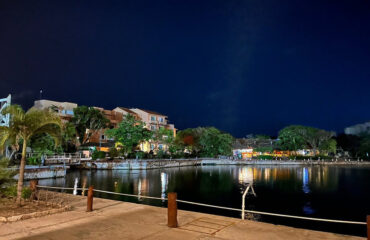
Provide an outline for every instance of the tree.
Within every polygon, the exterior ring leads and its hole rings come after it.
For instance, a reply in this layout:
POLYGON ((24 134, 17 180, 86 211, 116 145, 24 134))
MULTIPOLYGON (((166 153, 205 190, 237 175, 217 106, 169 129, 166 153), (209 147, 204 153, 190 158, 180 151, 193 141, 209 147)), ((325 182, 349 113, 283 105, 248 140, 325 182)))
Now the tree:
POLYGON ((335 154, 336 148, 336 142, 334 138, 334 132, 330 132, 320 129, 311 127, 296 125, 286 127, 279 132, 279 144, 283 149, 295 151, 300 149, 309 148, 313 150, 314 155, 316 155, 318 149, 324 152, 334 152, 335 154))
POLYGON ((74 109, 74 115, 72 119, 71 118, 71 123, 75 126, 76 132, 79 139, 80 144, 84 144, 88 142, 94 131, 106 128, 109 122, 109 120, 105 118, 103 114, 97 109, 92 107, 82 106, 80 106, 74 109))
POLYGON ((200 150, 201 150, 201 146, 199 144, 200 130, 195 128, 187 128, 189 129, 185 129, 178 132, 176 137, 175 140, 175 144, 178 148, 179 151, 184 151, 189 152, 197 157, 200 150))
POLYGON ((358 151, 359 156, 363 157, 367 159, 369 159, 370 151, 370 135, 363 135, 359 137, 361 137, 360 144, 358 151))
POLYGON ((152 137, 152 140, 156 141, 155 142, 164 144, 167 146, 167 150, 172 154, 176 152, 177 149, 174 144, 174 135, 173 130, 164 128, 165 127, 160 127, 159 129, 155 131, 152 137))
POLYGON ((17 190, 17 204, 20 205, 21 203, 21 195, 23 187, 24 173, 25 166, 26 160, 26 151, 27 145, 32 137, 37 134, 46 133, 53 137, 54 141, 58 144, 61 136, 61 131, 60 129, 62 125, 61 121, 59 117, 53 113, 49 111, 45 111, 37 110, 32 108, 26 112, 18 105, 12 105, 5 108, 2 112, 2 114, 10 114, 11 117, 9 127, 0 127, 0 147, 4 146, 4 145, 7 140, 11 140, 12 143, 16 144, 20 141, 22 141, 22 156, 20 165, 19 170, 19 174, 17 190))
POLYGON ((231 154, 233 138, 230 134, 222 132, 214 127, 199 127, 197 128, 191 128, 180 131, 177 135, 175 142, 189 151, 194 155, 198 156, 209 157, 215 157, 219 155, 229 155, 231 154))
POLYGON ((349 153, 353 156, 358 156, 359 150, 361 144, 362 138, 359 136, 354 135, 340 134, 336 139, 338 146, 339 147, 344 151, 350 152, 349 153))
POLYGON ((106 130, 105 133, 108 137, 112 138, 123 147, 124 152, 127 154, 135 151, 135 149, 141 142, 149 140, 153 135, 149 130, 145 128, 145 123, 139 120, 136 120, 135 117, 128 113, 123 120, 119 125, 118 128, 110 129, 106 130))
POLYGON ((292 126, 285 127, 285 128, 279 131, 279 135, 278 137, 279 141, 279 145, 283 150, 287 150, 296 151, 300 149, 306 148, 306 144, 304 139, 301 133, 303 126, 296 125, 292 125, 292 126))
POLYGON ((75 152, 76 150, 76 138, 77 132, 76 134, 76 129, 72 123, 68 122, 64 124, 62 130, 62 141, 61 145, 63 149, 64 152, 75 152))
POLYGON ((230 134, 221 132, 221 131, 213 127, 209 127, 207 128, 203 128, 201 135, 200 133, 199 143, 202 148, 201 155, 201 156, 208 157, 216 157, 219 155, 227 155, 227 156, 231 155, 233 138, 230 134))

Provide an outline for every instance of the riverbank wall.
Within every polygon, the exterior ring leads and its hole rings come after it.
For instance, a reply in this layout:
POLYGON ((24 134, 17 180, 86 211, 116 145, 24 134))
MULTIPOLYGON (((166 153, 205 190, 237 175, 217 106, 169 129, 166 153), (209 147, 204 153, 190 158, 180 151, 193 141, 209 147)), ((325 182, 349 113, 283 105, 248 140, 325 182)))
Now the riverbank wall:
POLYGON ((181 160, 162 160, 156 159, 158 160, 116 160, 108 161, 91 161, 82 163, 78 168, 89 169, 104 169, 127 170, 143 170, 148 169, 167 168, 176 167, 193 166, 197 166, 202 165, 202 160, 193 159, 181 160))
POLYGON ((119 159, 111 160, 89 161, 83 163, 76 167, 82 169, 126 170, 141 170, 150 169, 167 168, 176 167, 195 166, 218 165, 297 165, 295 166, 304 165, 365 165, 370 166, 370 162, 362 161, 345 161, 325 160, 327 161, 319 160, 273 160, 242 160, 220 159, 214 159, 208 158, 206 159, 163 159, 123 160, 119 159))
MULTIPOLYGON (((65 177, 66 175, 67 169, 68 167, 61 165, 55 165, 51 166, 27 166, 25 167, 24 180, 39 179, 56 178, 61 177, 65 177)), ((18 174, 14 176, 14 179, 18 180, 19 176, 19 174, 18 174)), ((13 170, 19 172, 19 169, 15 169, 13 170)))

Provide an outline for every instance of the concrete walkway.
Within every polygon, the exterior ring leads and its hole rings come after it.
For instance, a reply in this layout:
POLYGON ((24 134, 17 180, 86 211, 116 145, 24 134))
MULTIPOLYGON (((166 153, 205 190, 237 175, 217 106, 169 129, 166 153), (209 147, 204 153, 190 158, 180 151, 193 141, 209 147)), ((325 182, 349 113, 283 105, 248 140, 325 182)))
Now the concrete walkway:
POLYGON ((33 239, 41 240, 46 239, 51 240, 110 239, 184 239, 188 240, 195 239, 241 239, 246 240, 251 239, 255 240, 274 239, 290 240, 309 239, 365 239, 362 238, 308 230, 251 221, 199 213, 186 211, 178 211, 178 217, 179 227, 175 229, 171 229, 166 226, 167 222, 167 209, 150 206, 104 199, 94 198, 94 212, 86 213, 86 198, 79 196, 73 196, 74 200, 72 205, 75 207, 72 211, 11 223, 0 223, 0 239, 33 239))

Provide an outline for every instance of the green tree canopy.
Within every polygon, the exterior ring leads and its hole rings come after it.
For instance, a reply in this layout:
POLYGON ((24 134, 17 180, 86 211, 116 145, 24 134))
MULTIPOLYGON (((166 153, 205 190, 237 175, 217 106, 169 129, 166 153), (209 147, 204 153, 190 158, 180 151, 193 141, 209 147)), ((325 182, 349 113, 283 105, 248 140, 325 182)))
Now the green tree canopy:
POLYGON ((177 135, 176 139, 176 143, 180 145, 197 156, 206 157, 216 157, 219 155, 231 155, 233 138, 230 134, 222 132, 214 127, 200 127, 196 128, 191 128, 180 131, 177 135))
POLYGON ((295 151, 301 149, 309 148, 313 150, 314 154, 316 154, 317 149, 327 153, 336 151, 336 140, 332 138, 335 136, 334 132, 330 132, 320 129, 311 127, 296 125, 286 127, 279 132, 279 144, 282 149, 287 150, 295 151))
POLYGON ((71 118, 71 122, 75 127, 76 131, 80 144, 84 144, 88 142, 94 131, 102 129, 108 127, 109 120, 105 118, 103 114, 97 109, 92 107, 82 106, 80 106, 74 109, 74 115, 72 119, 71 118))
POLYGON ((139 120, 136 120, 135 117, 130 114, 127 114, 117 128, 111 129, 106 130, 105 133, 108 137, 113 138, 117 142, 122 145, 124 152, 128 154, 134 151, 137 146, 142 142, 150 139, 154 134, 145 128, 145 123, 139 120))
POLYGON ((21 162, 19 170, 19 174, 17 192, 17 202, 20 206, 21 202, 21 196, 23 185, 25 163, 26 161, 26 148, 30 141, 32 137, 39 134, 46 133, 50 135, 54 140, 58 144, 61 137, 61 130, 62 125, 60 117, 49 111, 45 111, 37 110, 32 108, 26 112, 18 105, 12 105, 5 108, 2 112, 2 114, 10 114, 11 117, 9 127, 0 127, 0 147, 4 146, 6 142, 10 142, 14 144, 18 144, 22 140, 22 155, 21 162))

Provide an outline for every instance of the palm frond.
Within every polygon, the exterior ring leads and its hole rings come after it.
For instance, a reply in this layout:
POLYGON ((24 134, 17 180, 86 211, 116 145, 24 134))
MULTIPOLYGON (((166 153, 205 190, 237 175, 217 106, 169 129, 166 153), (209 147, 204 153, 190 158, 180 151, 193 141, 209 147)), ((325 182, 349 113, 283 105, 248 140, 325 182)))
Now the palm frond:
POLYGON ((45 133, 49 135, 53 138, 54 141, 56 146, 57 146, 60 144, 62 137, 62 133, 61 129, 58 125, 54 124, 47 124, 37 129, 32 135, 36 135, 41 133, 45 133))
POLYGON ((11 105, 2 110, 2 113, 3 115, 10 114, 12 123, 13 122, 19 122, 23 121, 25 117, 25 113, 21 106, 19 105, 11 105))
POLYGON ((62 124, 60 118, 55 114, 51 112, 33 109, 32 109, 27 112, 25 116, 24 125, 27 126, 27 136, 28 138, 35 134, 35 132, 39 132, 42 128, 48 125, 55 125, 59 128, 59 132, 62 127, 62 124))
POLYGON ((7 127, 5 127, 1 126, 0 129, 0 148, 3 148, 6 142, 9 138, 10 134, 9 128, 7 127))

